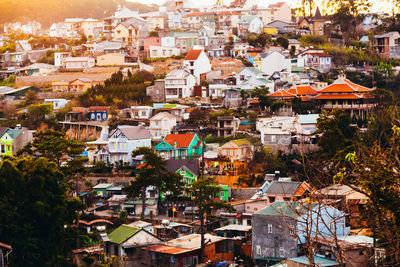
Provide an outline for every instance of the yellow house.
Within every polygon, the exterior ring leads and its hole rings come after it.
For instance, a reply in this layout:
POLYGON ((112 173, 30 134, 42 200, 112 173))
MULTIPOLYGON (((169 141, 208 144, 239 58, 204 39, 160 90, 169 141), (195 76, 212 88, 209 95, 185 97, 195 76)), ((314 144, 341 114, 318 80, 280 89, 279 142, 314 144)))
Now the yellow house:
POLYGON ((97 57, 97 66, 111 66, 113 65, 120 66, 125 64, 125 55, 120 53, 109 53, 97 57))
POLYGON ((236 140, 232 140, 225 144, 220 148, 221 154, 230 158, 231 161, 246 161, 252 159, 252 158, 254 151, 254 146, 251 142, 246 139, 238 139, 236 140))
POLYGON ((69 87, 69 91, 72 92, 83 92, 90 88, 94 85, 93 80, 92 80, 85 78, 78 78, 80 79, 76 79, 70 82, 69 87))
POLYGON ((53 81, 52 84, 52 91, 55 92, 64 92, 68 91, 69 86, 69 82, 63 81, 53 81))
POLYGON ((126 45, 130 45, 134 43, 138 36, 138 29, 133 26, 132 24, 124 22, 122 22, 115 26, 113 30, 114 36, 114 40, 123 41, 126 45))
POLYGON ((164 22, 165 24, 164 17, 162 16, 152 16, 147 18, 148 28, 149 31, 162 30, 164 29, 164 22))
POLYGON ((271 27, 265 27, 264 29, 264 33, 273 35, 277 34, 277 28, 271 27))

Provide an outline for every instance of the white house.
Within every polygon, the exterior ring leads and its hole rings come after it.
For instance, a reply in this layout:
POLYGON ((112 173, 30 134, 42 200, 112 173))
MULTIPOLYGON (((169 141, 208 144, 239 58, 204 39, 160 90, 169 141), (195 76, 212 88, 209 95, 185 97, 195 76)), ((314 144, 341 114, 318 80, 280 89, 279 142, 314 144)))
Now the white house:
POLYGON ((181 98, 184 98, 192 96, 194 91, 194 87, 196 84, 196 78, 188 70, 178 69, 172 71, 168 73, 164 80, 165 82, 165 98, 168 102, 168 100, 177 100, 181 98))
POLYGON ((66 104, 70 102, 71 101, 63 98, 58 98, 60 99, 44 99, 44 103, 46 104, 51 103, 53 104, 53 109, 56 110, 60 109, 64 107, 65 107, 66 104))
POLYGON ((186 56, 183 63, 184 68, 188 70, 192 75, 194 75, 198 84, 200 83, 200 75, 207 72, 211 71, 211 64, 210 60, 204 51, 205 50, 198 49, 194 49, 190 51, 189 51, 186 56))
POLYGON ((225 95, 225 91, 229 89, 230 87, 228 85, 224 84, 209 84, 208 93, 209 91, 209 96, 213 98, 220 97, 224 97, 225 95))
POLYGON ((308 49, 299 54, 297 58, 297 67, 307 67, 316 69, 320 71, 321 72, 328 72, 332 67, 332 56, 326 53, 322 50, 316 49, 308 49))
POLYGON ((151 135, 148 130, 141 126, 129 126, 125 125, 123 126, 118 126, 110 135, 108 141, 108 145, 102 148, 95 154, 99 160, 115 164, 120 161, 131 164, 133 163, 132 156, 132 152, 138 148, 143 147, 151 148, 151 135))
POLYGON ((150 132, 154 140, 160 140, 166 136, 166 135, 171 133, 172 129, 176 126, 176 122, 177 118, 173 115, 167 112, 161 112, 153 116, 150 120, 150 132))
POLYGON ((252 84, 253 85, 261 85, 262 81, 262 80, 259 79, 264 79, 265 81, 266 75, 266 74, 260 70, 254 67, 244 67, 236 76, 236 85, 252 84))
POLYGON ((65 68, 68 69, 77 69, 90 68, 95 66, 95 59, 91 57, 66 57, 64 63, 65 61, 65 68))
POLYGON ((238 35, 241 35, 245 33, 255 33, 259 34, 263 32, 263 28, 264 28, 262 20, 261 20, 256 16, 246 15, 248 16, 242 16, 242 17, 239 22, 238 33, 238 35))
POLYGON ((153 113, 153 107, 147 106, 131 106, 131 113, 132 111, 131 117, 135 119, 150 119, 153 113))
POLYGON ((54 65, 59 68, 60 67, 64 67, 65 65, 65 59, 69 57, 70 57, 70 52, 55 52, 54 55, 54 65))
POLYGON ((269 76, 273 74, 275 72, 287 71, 291 71, 292 67, 291 60, 286 58, 285 56, 280 53, 276 51, 269 51, 265 53, 259 53, 254 60, 255 67, 269 76))
POLYGON ((168 46, 150 46, 149 49, 149 57, 151 58, 155 58, 177 56, 181 55, 181 51, 179 48, 168 46))

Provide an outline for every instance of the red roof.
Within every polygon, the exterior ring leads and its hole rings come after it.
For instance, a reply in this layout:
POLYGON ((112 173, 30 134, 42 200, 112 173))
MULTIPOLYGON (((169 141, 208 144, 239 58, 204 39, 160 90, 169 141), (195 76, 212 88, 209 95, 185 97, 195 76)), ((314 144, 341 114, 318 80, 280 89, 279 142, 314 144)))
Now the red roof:
POLYGON ((285 3, 286 2, 278 2, 274 4, 270 4, 269 7, 272 8, 278 8, 282 7, 285 3))
POLYGON ((182 248, 173 246, 163 245, 156 245, 148 248, 150 251, 167 254, 179 254, 184 253, 190 251, 189 249, 182 248))
POLYGON ((12 250, 12 247, 11 246, 4 243, 0 242, 0 247, 1 247, 5 248, 9 250, 12 250))
POLYGON ((374 90, 354 83, 350 81, 347 79, 339 79, 330 85, 319 91, 319 93, 353 93, 360 92, 358 93, 370 92, 374 90))
POLYGON ((145 167, 149 168, 147 169, 152 168, 152 166, 147 164, 145 161, 144 163, 137 165, 136 168, 139 169, 145 167))
POLYGON ((79 220, 79 224, 80 223, 87 225, 92 225, 98 223, 107 223, 112 225, 114 224, 110 221, 103 219, 95 219, 97 220, 93 220, 89 222, 88 222, 84 220, 79 220))
POLYGON ((297 96, 307 96, 305 95, 311 96, 316 95, 318 94, 316 90, 311 87, 312 86, 306 85, 308 86, 297 86, 286 91, 297 96))
POLYGON ((92 106, 87 110, 92 111, 107 111, 111 108, 108 106, 92 106))
POLYGON ((293 98, 297 97, 295 95, 284 90, 280 90, 278 91, 277 91, 268 95, 269 97, 286 98, 293 98))
POLYGON ((322 94, 315 97, 314 99, 324 100, 333 99, 333 100, 340 99, 359 99, 363 98, 363 96, 358 94, 352 93, 354 94, 349 93, 351 94, 322 94))
POLYGON ((200 55, 200 54, 204 51, 200 49, 198 50, 190 50, 187 55, 186 54, 185 60, 197 60, 200 55))
POLYGON ((347 79, 344 80, 344 81, 351 86, 356 89, 357 92, 369 92, 373 91, 373 89, 362 86, 354 83, 347 79))
POLYGON ((176 147, 181 148, 185 147, 189 147, 190 144, 195 136, 195 134, 168 134, 164 139, 164 141, 173 147, 175 147, 175 143, 176 143, 176 147))

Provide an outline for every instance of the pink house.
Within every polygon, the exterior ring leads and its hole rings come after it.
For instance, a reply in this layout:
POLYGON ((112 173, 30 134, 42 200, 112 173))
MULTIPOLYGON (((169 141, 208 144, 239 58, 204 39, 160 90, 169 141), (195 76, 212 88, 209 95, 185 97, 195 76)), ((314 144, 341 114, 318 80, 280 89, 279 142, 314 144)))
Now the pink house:
POLYGON ((149 52, 150 50, 150 46, 161 46, 161 38, 159 37, 147 37, 145 38, 144 39, 144 52, 149 52))

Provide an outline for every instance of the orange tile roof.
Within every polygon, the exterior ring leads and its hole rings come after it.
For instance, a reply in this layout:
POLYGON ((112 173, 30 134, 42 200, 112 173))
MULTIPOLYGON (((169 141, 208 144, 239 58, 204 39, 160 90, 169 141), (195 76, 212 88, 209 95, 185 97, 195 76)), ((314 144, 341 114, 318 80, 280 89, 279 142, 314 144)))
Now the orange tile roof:
POLYGON ((286 91, 297 96, 302 96, 309 95, 311 96, 316 95, 318 94, 316 90, 311 87, 312 86, 306 85, 308 86, 297 86, 286 91))
POLYGON ((189 147, 190 144, 195 136, 195 134, 168 134, 164 139, 164 141, 173 147, 176 142, 176 147, 180 148, 185 147, 189 147))
POLYGON ((355 88, 357 92, 369 92, 373 91, 373 89, 362 86, 354 83, 347 79, 344 80, 344 81, 354 88, 355 88))
POLYGON ((354 94, 348 93, 350 94, 322 94, 315 97, 314 99, 322 100, 326 100, 333 99, 331 100, 342 99, 360 99, 364 98, 363 95, 361 95, 353 93, 354 94))
POLYGON ((184 253, 190 251, 190 249, 188 249, 177 247, 165 245, 156 245, 148 248, 150 251, 167 254, 179 254, 184 253))
POLYGON ((277 91, 268 95, 269 97, 273 97, 288 98, 293 98, 297 97, 295 95, 284 90, 281 90, 277 91))
POLYGON ((319 91, 319 93, 353 93, 360 92, 360 93, 373 91, 373 89, 368 88, 354 83, 350 81, 347 79, 339 79, 330 85, 319 91))
POLYGON ((192 49, 194 50, 190 50, 186 56, 184 60, 197 60, 197 59, 203 51, 204 50, 196 50, 192 49))

